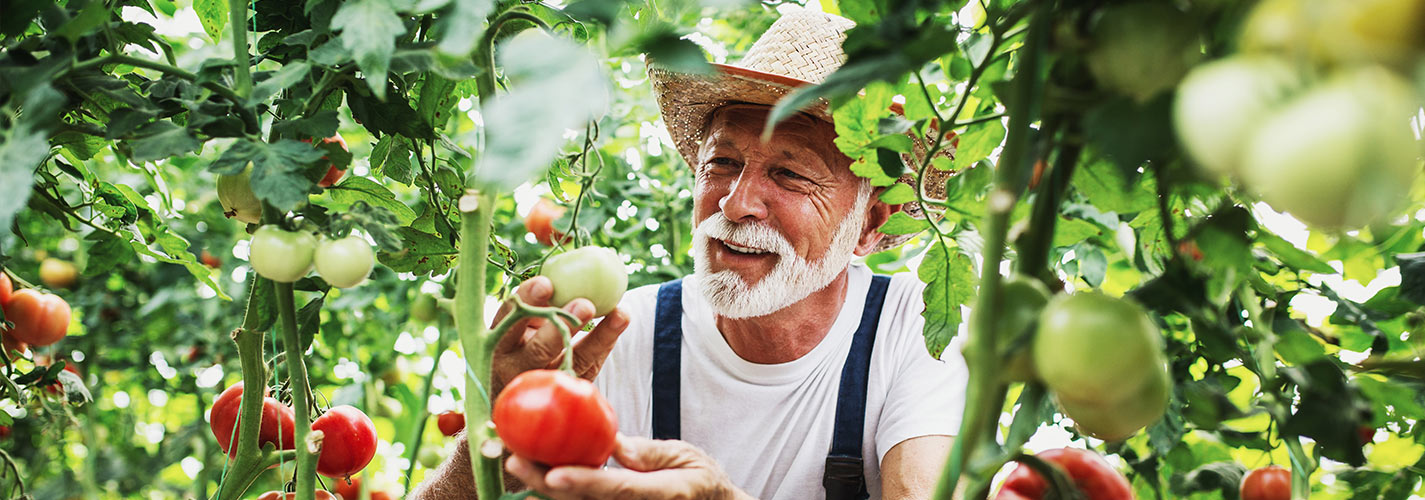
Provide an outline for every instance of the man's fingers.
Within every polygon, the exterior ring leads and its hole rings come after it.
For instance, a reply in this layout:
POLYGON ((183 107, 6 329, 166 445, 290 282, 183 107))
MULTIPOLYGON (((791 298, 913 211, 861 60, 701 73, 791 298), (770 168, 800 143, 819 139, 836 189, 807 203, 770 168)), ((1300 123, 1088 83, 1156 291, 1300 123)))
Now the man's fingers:
MULTIPOLYGON (((551 283, 545 276, 537 276, 522 283, 516 290, 516 295, 527 304, 537 306, 547 306, 554 290, 551 283)), ((526 330, 528 328, 541 326, 542 322, 535 322, 528 319, 518 322, 506 332, 501 332, 502 336, 496 347, 496 352, 508 352, 514 350, 524 342, 526 330)), ((513 304, 507 303, 501 306, 500 312, 495 316, 494 324, 498 324, 513 308, 513 304)))
POLYGON ((624 467, 630 470, 645 472, 681 467, 688 465, 692 458, 688 454, 693 451, 690 446, 681 441, 673 440, 656 440, 619 434, 617 447, 613 457, 624 467))
POLYGON ((593 468, 581 466, 556 467, 547 473, 544 478, 547 489, 538 490, 555 493, 556 497, 561 493, 574 494, 585 498, 635 500, 651 497, 649 489, 657 485, 647 483, 647 477, 641 482, 636 472, 626 470, 593 468))
POLYGON ((629 317, 622 309, 614 309, 587 335, 574 346, 573 369, 580 377, 591 380, 597 375, 602 365, 607 358, 619 337, 629 324, 629 317))
MULTIPOLYGON (((560 356, 564 349, 564 339, 555 324, 551 322, 545 322, 534 334, 527 337, 522 348, 534 352, 551 354, 550 364, 557 367, 560 356)), ((577 334, 582 325, 591 320, 595 312, 593 304, 588 299, 576 298, 562 309, 579 319, 577 323, 572 323, 567 319, 561 317, 561 321, 568 327, 570 336, 577 334)))

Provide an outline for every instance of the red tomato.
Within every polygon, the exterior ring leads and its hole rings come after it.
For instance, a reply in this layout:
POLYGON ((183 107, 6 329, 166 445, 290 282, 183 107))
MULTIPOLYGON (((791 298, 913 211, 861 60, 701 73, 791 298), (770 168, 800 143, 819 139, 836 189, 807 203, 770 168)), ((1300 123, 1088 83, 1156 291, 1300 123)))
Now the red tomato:
POLYGON ((448 411, 438 415, 437 422, 438 427, 443 435, 448 436, 454 436, 464 429, 465 425, 465 418, 462 412, 448 411))
POLYGON ((321 430, 324 434, 322 447, 317 466, 317 473, 330 477, 337 478, 345 477, 360 471, 369 464, 375 454, 377 437, 372 421, 360 410, 348 405, 344 405, 331 408, 312 423, 312 430, 321 430))
POLYGON ((16 340, 38 347, 52 345, 66 336, 71 317, 71 309, 65 300, 56 295, 38 292, 32 289, 23 289, 13 293, 4 308, 6 319, 16 324, 10 331, 16 340))
MULTIPOLYGON (((1075 448, 1062 448, 1041 452, 1035 456, 1065 470, 1076 486, 1090 500, 1133 500, 1132 490, 1126 479, 1094 452, 1075 448)), ((1038 500, 1044 498, 1049 488, 1047 481, 1030 467, 1021 464, 1009 474, 997 495, 996 500, 1038 500)))
MULTIPOLYGON (((229 387, 220 394, 212 405, 209 418, 211 429, 221 449, 233 457, 236 453, 236 446, 229 452, 229 443, 236 443, 235 431, 239 422, 240 406, 244 383, 240 381, 229 387)), ((293 409, 272 397, 264 397, 261 419, 258 435, 259 446, 272 442, 279 449, 295 449, 295 419, 293 409)), ((264 396, 267 391, 264 387, 264 396)))
POLYGON ((2 270, 0 270, 0 306, 2 306, 8 302, 13 292, 13 284, 9 276, 2 270))
POLYGON ((1358 439, 1362 445, 1373 442, 1376 429, 1369 425, 1362 425, 1357 428, 1358 439))
POLYGON ((12 433, 11 427, 7 426, 0 426, 0 439, 8 438, 12 433))
POLYGON ((550 200, 541 198, 531 210, 525 219, 525 226, 528 232, 532 233, 541 244, 548 246, 554 246, 554 240, 569 241, 564 235, 554 230, 553 225, 556 220, 563 215, 566 209, 550 200))
POLYGON ((1291 492, 1291 476, 1289 470, 1279 466, 1273 465, 1251 471, 1243 478, 1240 488, 1240 500, 1289 500, 1291 492))
MULTIPOLYGON (((284 493, 280 491, 269 491, 257 497, 257 500, 293 500, 298 497, 295 492, 284 493)), ((337 500, 338 498, 331 493, 324 490, 315 490, 315 500, 337 500)))
POLYGON ((330 486, 332 493, 345 500, 355 500, 360 498, 359 495, 361 488, 362 481, 360 477, 348 477, 343 479, 335 479, 330 486))
POLYGON ((0 342, 6 355, 9 356, 11 352, 16 352, 20 354, 24 354, 28 352, 28 345, 25 343, 15 338, 2 326, 0 326, 0 342))
POLYGON ((568 465, 602 466, 615 450, 617 423, 616 417, 609 404, 590 382, 556 370, 533 370, 522 373, 509 382, 497 398, 493 410, 493 420, 498 435, 513 453, 537 462, 553 466, 568 465))
POLYGON ((221 267, 222 261, 217 257, 211 254, 208 250, 204 249, 201 253, 200 258, 201 262, 208 267, 216 269, 221 267))
MULTIPOLYGON (((318 185, 322 187, 328 187, 334 184, 342 178, 347 170, 343 169, 338 169, 335 165, 331 165, 323 178, 318 181, 318 185)), ((338 143, 343 151, 350 151, 343 138, 339 134, 322 140, 323 144, 334 143, 338 143)), ((303 142, 312 142, 311 139, 302 139, 303 142)), ((328 159, 325 155, 322 159, 328 159)))

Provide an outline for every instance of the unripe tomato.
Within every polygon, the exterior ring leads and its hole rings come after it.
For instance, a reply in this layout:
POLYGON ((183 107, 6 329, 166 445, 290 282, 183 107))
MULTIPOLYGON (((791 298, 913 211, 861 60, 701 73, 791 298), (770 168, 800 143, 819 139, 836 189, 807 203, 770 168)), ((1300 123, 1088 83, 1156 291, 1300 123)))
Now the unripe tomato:
POLYGON ((437 425, 441 433, 447 437, 456 435, 465 428, 465 418, 463 413, 452 411, 447 411, 437 416, 437 425))
POLYGON ((318 459, 317 472, 328 477, 338 478, 345 477, 360 471, 370 463, 376 451, 377 437, 374 425, 367 415, 357 408, 347 405, 342 405, 331 408, 312 423, 312 431, 321 430, 324 434, 320 455, 318 459))
MULTIPOLYGON (((240 420, 240 407, 244 384, 240 381, 225 389, 214 401, 210 410, 209 420, 211 429, 221 449, 230 456, 235 456, 237 451, 236 445, 229 450, 229 444, 236 444, 237 431, 240 420)), ((292 408, 274 398, 266 396, 267 392, 264 386, 263 406, 259 424, 258 439, 259 448, 270 443, 280 450, 295 449, 295 417, 292 408)))
POLYGON ((1166 2, 1139 2, 1112 6, 1105 9, 1092 30, 1094 46, 1086 55, 1088 68, 1098 82, 1106 88, 1134 98, 1139 102, 1145 102, 1160 93, 1173 87, 1201 56, 1196 25, 1186 20, 1184 14, 1166 2))
POLYGON ((1217 176, 1237 174, 1246 144, 1258 125, 1303 87, 1301 75, 1287 62, 1277 57, 1266 55, 1237 55, 1201 65, 1193 69, 1181 83, 1174 102, 1173 121, 1176 133, 1185 150, 1197 164, 1217 176))
MULTIPOLYGON (((1043 451, 1035 456, 1064 470, 1079 490, 1090 500, 1133 500, 1132 490, 1126 479, 1094 452, 1075 448, 1063 448, 1043 451)), ((997 500, 1038 500, 1044 498, 1049 489, 1048 481, 1028 466, 1021 464, 1009 474, 996 497, 997 500)))
POLYGON ((444 458, 440 450, 428 446, 422 448, 419 453, 418 460, 422 466, 429 469, 433 469, 439 467, 444 460, 444 458))
POLYGON ((1408 82, 1378 66, 1346 70, 1305 93, 1263 123, 1250 140, 1244 152, 1242 177, 1244 184, 1277 210, 1282 210, 1311 225, 1328 229, 1358 228, 1392 213, 1407 203, 1409 191, 1418 173, 1420 150, 1409 121, 1420 105, 1408 82))
POLYGON ((1063 413, 1074 420, 1076 427, 1081 433, 1107 441, 1119 441, 1130 437, 1146 426, 1155 422, 1165 413, 1170 400, 1172 383, 1167 365, 1163 363, 1150 379, 1142 382, 1140 391, 1118 401, 1086 400, 1074 400, 1060 395, 1057 400, 1063 413))
POLYGON ((43 260, 40 266, 39 273, 41 281, 51 288, 69 288, 73 286, 77 280, 78 272, 75 266, 69 262, 50 257, 43 260))
MULTIPOLYGON (((317 184, 321 187, 328 187, 333 185, 343 177, 346 171, 345 169, 340 169, 334 164, 329 166, 327 171, 317 184)), ((322 141, 323 144, 335 143, 339 145, 343 151, 350 151, 343 138, 338 134, 331 137, 324 138, 322 141)), ((301 140, 310 144, 313 141, 310 138, 301 140)), ((328 160, 328 156, 323 156, 322 160, 328 160)))
POLYGON ((567 241, 566 237, 553 228, 554 222, 565 213, 566 209, 549 199, 541 198, 531 209, 525 220, 525 226, 528 232, 534 234, 537 241, 546 246, 554 246, 554 240, 567 241))
MULTIPOLYGON (((295 500, 298 495, 294 492, 290 492, 284 493, 280 491, 269 491, 257 497, 257 500, 295 500)), ((315 500, 336 500, 339 498, 327 491, 323 490, 315 490, 315 500)))
POLYGON ((1162 369, 1164 358, 1162 339, 1156 326, 1142 308, 1128 301, 1093 292, 1082 292, 1054 297, 1043 311, 1032 347, 1035 366, 1047 386, 1061 397, 1078 401, 1116 402, 1139 393, 1143 383, 1162 369))
POLYGON ((551 303, 561 308, 576 298, 586 298, 594 304, 597 316, 606 315, 616 307, 627 288, 627 275, 621 258, 614 250, 601 247, 587 246, 549 257, 541 270, 542 275, 549 277, 554 289, 551 303))
POLYGON ((595 467, 603 465, 613 453, 616 445, 617 422, 612 408, 591 382, 556 370, 531 370, 516 376, 497 397, 492 414, 497 434, 514 454, 549 466, 580 465, 595 467))
POLYGON ((1425 51, 1425 9, 1425 2, 1418 0, 1335 0, 1324 3, 1320 18, 1329 20, 1329 29, 1312 30, 1318 41, 1313 47, 1321 50, 1323 58, 1332 63, 1347 65, 1371 60, 1409 73, 1425 51))
POLYGON ((32 289, 23 289, 13 293, 9 301, 4 307, 6 319, 15 325, 8 333, 16 340, 32 346, 41 347, 51 345, 65 337, 71 320, 71 308, 64 299, 56 295, 36 291, 32 289))
POLYGON ((424 293, 418 293, 410 308, 410 314, 413 319, 422 323, 430 323, 435 321, 438 317, 438 306, 436 297, 432 295, 424 293))
POLYGON ((0 307, 3 307, 9 300, 13 292, 13 284, 8 274, 1 270, 0 271, 0 307))
POLYGON ((220 175, 217 180, 218 198, 226 217, 235 218, 246 223, 255 224, 259 222, 262 214, 262 204, 253 191, 250 184, 251 166, 236 175, 220 175))
POLYGON ((355 234, 336 240, 324 238, 316 245, 315 262, 317 273, 331 285, 341 288, 350 288, 364 282, 374 267, 374 254, 369 243, 355 234))
POLYGON ((255 232, 251 240, 250 249, 250 262, 255 272, 261 276, 277 282, 294 282, 306 275, 312 267, 315 249, 317 242, 315 236, 305 232, 288 232, 274 225, 263 225, 255 232))
POLYGON ((1289 470, 1279 466, 1273 465, 1251 471, 1244 476, 1240 488, 1240 500, 1289 500, 1291 496, 1291 476, 1289 470))

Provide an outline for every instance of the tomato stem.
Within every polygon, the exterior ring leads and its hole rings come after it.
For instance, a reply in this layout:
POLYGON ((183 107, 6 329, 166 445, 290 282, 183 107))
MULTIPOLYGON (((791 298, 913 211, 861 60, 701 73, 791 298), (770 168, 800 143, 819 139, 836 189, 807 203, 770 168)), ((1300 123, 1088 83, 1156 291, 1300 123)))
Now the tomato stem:
POLYGON ((1005 254, 1009 219, 1018 196, 1017 189, 1028 147, 1029 134, 1038 114, 1038 101, 1044 85, 1040 70, 1044 42, 1048 31, 1052 3, 1040 1, 1029 20, 1030 27, 1019 56, 1019 64, 1012 82, 1013 97, 1006 142, 996 170, 996 182, 987 199, 988 207, 984 232, 985 238, 979 295, 979 309, 972 317, 965 352, 969 375, 965 409, 959 433, 936 489, 936 499, 951 499, 965 466, 981 444, 995 441, 993 430, 1001 410, 1006 386, 995 373, 998 363, 997 343, 993 337, 1000 314, 1000 266, 1005 254))
MULTIPOLYGON (((235 91, 240 96, 245 98, 250 95, 252 84, 248 43, 246 38, 247 2, 242 0, 232 0, 228 2, 230 7, 229 14, 230 14, 229 25, 231 29, 234 54, 235 91)), ((247 107, 239 104, 239 107, 245 108, 247 107)))
POLYGON ((217 498, 221 500, 230 500, 238 498, 249 488, 263 470, 257 436, 259 432, 264 393, 261 389, 266 383, 267 372, 264 357, 264 333, 256 329, 260 323, 257 304, 261 300, 263 284, 254 272, 248 272, 249 292, 242 326, 232 332, 232 337, 236 345, 242 370, 242 378, 245 384, 239 407, 239 420, 236 435, 236 450, 221 481, 217 498))
POLYGON ((295 414, 296 474, 296 484, 297 500, 315 500, 317 454, 311 452, 307 445, 308 437, 311 432, 310 397, 310 390, 303 352, 304 348, 301 343, 297 326, 293 293, 293 285, 289 283, 274 283, 276 291, 279 319, 283 336, 289 379, 292 389, 292 406, 295 414))

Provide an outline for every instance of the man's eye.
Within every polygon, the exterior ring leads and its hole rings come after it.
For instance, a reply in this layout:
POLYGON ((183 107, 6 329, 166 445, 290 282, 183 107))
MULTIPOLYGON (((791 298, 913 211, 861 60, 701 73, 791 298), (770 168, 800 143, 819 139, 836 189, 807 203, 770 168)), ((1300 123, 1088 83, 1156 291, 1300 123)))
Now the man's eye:
POLYGON ((807 178, 793 171, 785 169, 782 169, 779 173, 783 176, 789 179, 794 180, 807 180, 807 178))

